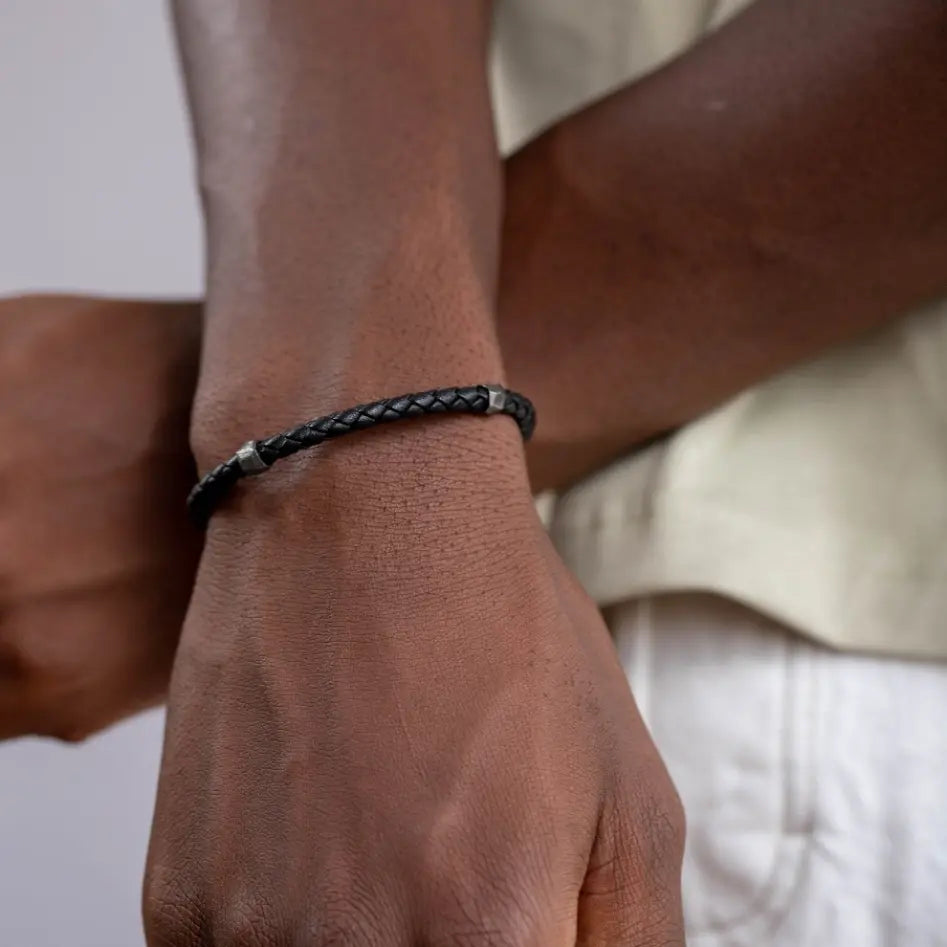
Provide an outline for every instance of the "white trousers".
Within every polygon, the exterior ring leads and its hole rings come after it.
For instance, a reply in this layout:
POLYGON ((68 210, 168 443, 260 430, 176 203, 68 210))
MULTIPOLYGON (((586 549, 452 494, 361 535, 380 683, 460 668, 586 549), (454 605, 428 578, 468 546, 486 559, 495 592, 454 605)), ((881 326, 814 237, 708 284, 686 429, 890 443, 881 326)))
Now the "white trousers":
POLYGON ((689 947, 945 947, 947 943, 947 665, 840 654, 786 632, 782 627, 742 606, 711 595, 677 594, 634 601, 605 612, 634 693, 683 799, 688 818, 684 887, 689 947))

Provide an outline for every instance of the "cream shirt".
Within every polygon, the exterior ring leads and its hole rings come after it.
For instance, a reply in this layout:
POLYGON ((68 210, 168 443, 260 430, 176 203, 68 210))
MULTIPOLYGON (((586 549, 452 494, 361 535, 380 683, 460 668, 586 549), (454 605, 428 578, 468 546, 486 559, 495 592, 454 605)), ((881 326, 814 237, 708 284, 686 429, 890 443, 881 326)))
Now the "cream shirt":
MULTIPOLYGON (((602 471, 558 498, 550 509, 549 530, 565 560, 600 605, 607 606, 644 594, 675 590, 709 590, 740 600, 805 634, 837 647, 924 657, 947 657, 947 301, 942 301, 873 336, 801 366, 744 393, 662 443, 602 471)), ((503 0, 498 7, 492 71, 497 125, 502 146, 508 152, 559 117, 654 68, 749 3, 742 0, 503 0)))

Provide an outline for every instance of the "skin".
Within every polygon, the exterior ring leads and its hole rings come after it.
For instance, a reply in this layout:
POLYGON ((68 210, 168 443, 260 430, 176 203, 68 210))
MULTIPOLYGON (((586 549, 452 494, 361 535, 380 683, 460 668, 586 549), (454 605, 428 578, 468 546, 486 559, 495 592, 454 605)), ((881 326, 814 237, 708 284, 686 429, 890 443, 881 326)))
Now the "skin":
POLYGON ((536 486, 567 484, 628 451, 629 447, 684 423, 743 389, 791 365, 854 338, 947 292, 947 26, 947 5, 939 0, 862 0, 846 3, 762 0, 667 67, 555 127, 515 156, 507 166, 499 331, 509 376, 535 399, 542 421, 529 463, 536 486))
MULTIPOLYGON (((929 132, 947 123, 943 14, 934 3, 871 4, 817 7, 825 45, 841 35, 846 55, 799 56, 804 6, 771 3, 751 11, 667 67, 549 131, 507 162, 497 331, 511 384, 534 399, 542 422, 526 452, 533 487, 559 487, 792 363, 856 336, 947 287, 947 138, 929 132), (791 130, 772 121, 769 138, 747 132, 776 110, 765 106, 799 87, 844 90, 794 111, 791 130), (872 48, 885 48, 886 70, 865 69, 872 48), (825 169, 846 166, 847 188, 825 169), (583 390, 583 411, 575 412, 571 391, 583 390), (764 253, 763 236, 784 251, 764 253), (679 212, 681 189, 687 190, 686 215, 679 212), (697 101, 687 90, 711 87, 697 101)), ((28 443, 35 404, 59 420, 82 416, 84 426, 72 441, 45 439, 43 456, 62 450, 43 470, 62 470, 87 439, 99 444, 116 425, 149 430, 170 411, 178 426, 170 434, 178 459, 166 466, 116 464, 112 480, 80 479, 69 515, 37 498, 5 506, 0 638, 5 658, 0 735, 36 733, 77 738, 102 727, 163 695, 183 608, 193 582, 195 537, 179 505, 193 481, 185 430, 201 333, 198 305, 34 297, 0 302, 0 352, 16 352, 18 370, 4 368, 7 435, 0 444, 28 443), (75 567, 89 555, 74 539, 92 537, 117 574, 128 560, 152 555, 160 566, 142 571, 129 608, 117 593, 121 583, 100 583, 95 591, 97 619, 85 634, 74 634, 72 618, 51 624, 74 577, 52 581, 37 565, 58 558, 75 567), (169 528, 149 529, 147 549, 128 548, 128 530, 98 528, 110 516, 117 526, 147 516, 169 528), (175 604, 158 624, 139 603, 152 600, 144 585, 158 575, 159 600, 175 604), (144 492, 122 483, 122 475, 155 480, 144 492), (109 326, 108 337, 87 335, 90 317, 109 326), (142 377, 171 380, 136 397, 142 377), (163 642, 152 662, 142 641, 163 642), (28 536, 36 551, 24 558, 20 535, 28 536), (62 350, 82 351, 82 359, 62 357, 62 350), (121 397, 100 384, 111 377, 121 397)), ((37 469, 8 452, 4 482, 32 492, 37 469)))
POLYGON ((52 297, 0 300, 0 526, 0 738, 34 733, 76 741, 163 698, 202 542, 181 511, 181 491, 195 474, 186 432, 197 369, 200 336, 196 307, 52 297))
MULTIPOLYGON (((508 418, 444 418, 336 441, 313 465, 302 457, 219 511, 211 520, 172 675, 166 735, 145 881, 143 922, 150 947, 210 945, 433 944, 684 944, 679 888, 684 819, 671 783, 639 717, 601 616, 559 560, 534 512, 520 436, 508 418)), ((352 0, 348 2, 183 0, 175 5, 195 125, 208 236, 209 275, 204 344, 190 440, 202 470, 239 442, 244 431, 279 429, 297 416, 301 405, 346 405, 378 394, 476 379, 507 380, 493 322, 499 246, 501 165, 495 148, 484 67, 489 9, 439 0, 352 0)))
MULTIPOLYGON (((150 944, 383 944, 684 944, 679 885, 682 819, 672 788, 638 716, 600 618, 551 549, 532 509, 525 459, 512 424, 448 419, 336 442, 314 466, 304 457, 218 513, 211 523, 173 673, 167 734, 145 886, 145 927, 150 944)), ((223 455, 246 430, 272 430, 291 420, 299 404, 346 404, 378 394, 475 377, 507 380, 493 324, 499 252, 499 165, 493 149, 483 71, 485 17, 471 6, 368 0, 342 5, 285 2, 263 8, 248 0, 235 20, 214 0, 181 0, 178 10, 198 137, 210 256, 205 346, 191 439, 201 467, 223 455), (350 70, 356 56, 373 68, 350 70)))
MULTIPOLYGON (((510 383, 530 393, 540 406, 540 438, 529 452, 530 475, 535 484, 564 484, 643 439, 670 428, 747 384, 871 327, 944 288, 946 143, 929 129, 945 118, 943 6, 864 2, 854 11, 816 11, 823 41, 842 43, 846 56, 806 56, 813 29, 800 19, 804 5, 767 2, 666 70, 550 132, 507 164, 498 330, 510 383), (750 134, 786 90, 826 84, 823 71, 831 61, 833 87, 845 93, 808 103, 790 127, 774 126, 772 139, 750 134), (742 103, 722 114, 689 107, 691 89, 717 84, 717 100, 742 103), (863 65, 880 46, 897 66, 880 76, 863 65), (582 389, 585 403, 596 407, 577 416, 564 392, 582 389), (825 169, 852 169, 850 188, 825 169), (645 355, 627 372, 628 351, 645 355), (614 405, 636 404, 636 411, 612 411, 614 405)), ((366 598, 360 578, 369 563, 379 570, 385 608, 363 606, 356 617, 323 597, 291 611, 276 635, 242 613, 227 616, 231 597, 210 589, 196 621, 238 626, 239 634, 202 636, 188 658, 233 698, 218 719, 218 730, 266 734, 270 699, 257 706, 249 696, 268 693, 259 676, 287 683, 299 674, 299 690, 314 685, 332 708, 345 707, 351 715, 319 713, 320 707, 295 707, 283 747, 264 738, 207 760, 206 748, 181 736, 182 754, 204 755, 199 775, 215 774, 226 785, 246 777, 234 756, 253 760, 250 771, 288 774, 265 791, 243 793, 240 806, 273 814, 266 823, 271 839, 293 830, 278 815, 319 804, 320 819, 350 825, 356 812, 390 829, 392 855, 421 880, 413 891, 370 897, 348 921, 391 930, 411 942, 404 932, 408 914, 424 929, 463 886, 465 860, 474 849, 507 878, 508 862, 517 861, 496 830, 509 812, 537 808, 533 787, 524 775, 498 788, 495 780, 458 775, 443 747, 475 746, 489 717, 534 716, 537 693, 572 693, 559 671, 604 706, 602 728, 574 709, 562 719, 555 715, 538 723, 550 729, 550 758, 536 769, 554 808, 546 813, 559 819, 554 800, 568 799, 561 816, 578 818, 546 865, 577 851, 591 796, 606 800, 587 867, 584 894, 594 890, 596 854, 610 845, 624 851, 622 891, 637 897, 636 906, 606 898, 612 930, 646 926, 661 890, 640 896, 636 874, 649 862, 649 872, 665 880, 677 870, 675 843, 681 826, 647 740, 601 641, 601 624, 532 532, 525 512, 512 514, 511 525, 484 516, 483 531, 471 530, 464 511, 441 499, 432 518, 428 475, 475 496, 480 484, 469 468, 510 486, 518 474, 489 455, 496 450, 496 434, 481 442, 466 429, 451 443, 448 459, 440 443, 411 434, 364 448, 365 458, 335 457, 319 472, 321 521, 306 524, 294 542, 298 548, 327 532, 326 547, 345 549, 299 567, 320 589, 352 589, 341 601, 366 598), (459 572, 473 550, 535 567, 536 594, 504 601, 503 582, 487 568, 482 600, 497 599, 503 609, 470 606, 469 582, 416 588, 402 574, 384 574, 396 549, 421 550, 438 568, 457 557, 459 572), (519 669, 531 660, 519 651, 518 635, 489 635, 489 653, 444 629, 443 602, 459 603, 448 616, 451 628, 530 628, 542 654, 552 639, 548 676, 498 676, 495 700, 479 720, 443 713, 442 703, 475 690, 476 669, 504 654, 502 666, 519 669), (326 767, 325 760, 372 752, 371 780, 384 773, 401 788, 406 754, 419 748, 424 773, 440 774, 431 783, 408 783, 406 815, 395 817, 362 785, 359 767, 326 767), (411 835, 410 826, 426 826, 441 801, 500 792, 523 803, 507 807, 486 805, 482 817, 460 803, 460 827, 446 853, 411 835), (426 726, 404 724, 394 736, 374 716, 360 725, 358 711, 380 713, 388 697, 377 654, 391 652, 397 673, 391 706, 417 706, 426 726), (405 480, 400 504, 373 495, 363 470, 385 464, 405 480), (439 647, 450 643, 450 697, 429 682, 437 677, 439 647), (368 500, 369 517, 388 524, 375 530, 351 515, 325 520, 332 507, 349 510, 368 500), (388 636, 409 625, 420 652, 408 653, 388 636), (374 918, 367 904, 399 904, 400 922, 374 918), (565 602, 552 635, 542 619, 544 602, 565 602), (312 658, 332 657, 334 673, 321 678, 312 658), (315 719, 333 721, 332 732, 314 737, 315 719), (572 784, 569 759, 591 782, 572 784), (621 847, 657 828, 652 844, 621 847), (300 772, 319 791, 308 797, 299 787, 300 772), (439 546, 446 523, 458 545, 439 546), (593 753, 573 755, 576 742, 592 743, 593 753), (404 594, 415 599, 402 613, 392 614, 404 594), (520 557, 524 548, 541 549, 536 558, 520 557), (507 531, 518 540, 503 554, 507 531)), ((196 919, 197 943, 213 943, 260 905, 246 904, 248 890, 285 889, 280 874, 287 849, 258 836, 251 848, 231 822, 177 840, 177 860, 202 865, 181 887, 179 870, 161 865, 156 943, 191 943, 170 921, 183 900, 182 917, 196 919), (260 863, 250 871, 243 863, 249 850, 260 863)), ((287 562, 313 468, 300 468, 304 477, 241 499, 238 517, 258 511, 280 518, 278 536, 260 533, 261 517, 251 538, 236 528, 223 545, 254 543, 251 559, 287 562), (282 506, 285 495, 299 501, 291 511, 282 506)), ((358 831, 315 836, 338 875, 317 858, 306 867, 335 879, 342 898, 354 872, 383 888, 384 857, 371 858, 366 869, 358 831)), ((549 928, 579 925, 590 942, 626 942, 609 931, 609 921, 588 921, 588 898, 575 895, 575 868, 541 891, 549 928)), ((260 909, 263 931, 324 923, 260 909)), ((246 582, 249 568, 240 560, 216 568, 219 585, 233 589, 246 582)), ((509 753, 510 760, 545 746, 543 732, 530 731, 509 753)), ((472 771, 523 768, 474 750, 472 771)), ((511 897, 529 901, 540 887, 517 876, 504 885, 511 897)), ((557 934, 528 921, 522 942, 555 943, 557 934)), ((460 903, 479 918, 490 897, 474 889, 460 903)), ((549 830, 526 819, 521 834, 543 843, 549 830)), ((516 905, 496 909, 518 930, 516 905)), ((197 673, 184 678, 195 692, 207 686, 197 673)), ((320 904, 316 891, 299 893, 297 902, 320 904)), ((358 389, 356 374, 329 373, 358 389)), ((203 785, 182 780, 183 792, 199 792, 203 785)), ((251 572, 260 587, 274 578, 251 572)))

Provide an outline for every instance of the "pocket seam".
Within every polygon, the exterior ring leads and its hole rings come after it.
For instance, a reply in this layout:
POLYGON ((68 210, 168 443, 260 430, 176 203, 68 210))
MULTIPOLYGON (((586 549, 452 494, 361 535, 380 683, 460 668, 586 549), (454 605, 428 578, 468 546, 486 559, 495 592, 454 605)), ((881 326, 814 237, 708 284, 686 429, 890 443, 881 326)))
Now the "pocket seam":
POLYGON ((817 770, 813 759, 816 752, 819 692, 818 671, 811 644, 800 639, 787 637, 786 669, 788 677, 784 700, 783 723, 784 734, 781 770, 784 800, 779 840, 776 845, 767 877, 748 901, 739 915, 730 920, 693 927, 688 930, 689 942, 696 947, 707 938, 715 938, 704 947, 723 947, 717 939, 722 935, 737 935, 761 927, 769 932, 779 925, 790 908, 801 885, 814 840, 814 816, 817 770), (794 786, 796 774, 802 775, 801 785, 794 786), (791 720, 799 720, 798 728, 790 724, 791 720))

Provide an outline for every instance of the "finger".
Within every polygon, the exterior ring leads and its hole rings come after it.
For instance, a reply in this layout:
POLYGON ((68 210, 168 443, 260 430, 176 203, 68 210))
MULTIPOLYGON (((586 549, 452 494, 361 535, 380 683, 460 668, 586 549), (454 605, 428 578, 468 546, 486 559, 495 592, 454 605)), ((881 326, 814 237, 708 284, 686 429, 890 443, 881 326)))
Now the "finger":
POLYGON ((630 799, 623 805, 610 804, 604 812, 583 887, 579 896, 576 947, 684 947, 685 941, 681 894, 681 868, 683 853, 683 817, 674 797, 669 801, 630 799))
POLYGON ((440 908, 433 923, 422 921, 415 926, 425 933, 414 942, 419 945, 462 944, 466 947, 489 947, 500 943, 518 947, 575 947, 577 934, 576 896, 574 892, 567 905, 549 907, 538 913, 517 904, 507 904, 498 910, 496 904, 470 904, 460 908, 455 904, 440 908))
MULTIPOLYGON (((585 864, 584 856, 558 857, 543 846, 519 845, 513 842, 515 830, 511 827, 499 836, 512 842, 499 853, 485 854, 482 848, 475 858, 461 854, 428 855, 432 872, 415 879, 413 893, 416 904, 415 930, 421 935, 417 944, 461 944, 465 947, 486 947, 500 943, 518 947, 576 947, 577 909, 585 864)), ((469 844, 458 852, 477 852, 469 844)))
POLYGON ((32 669, 21 650, 14 643, 15 639, 10 635, 10 616, 5 614, 0 623, 0 741, 31 735, 41 734, 44 721, 30 684, 32 669))
POLYGON ((5 682, 0 684, 0 741, 31 735, 37 732, 37 722, 32 710, 27 704, 22 689, 11 683, 5 682))

